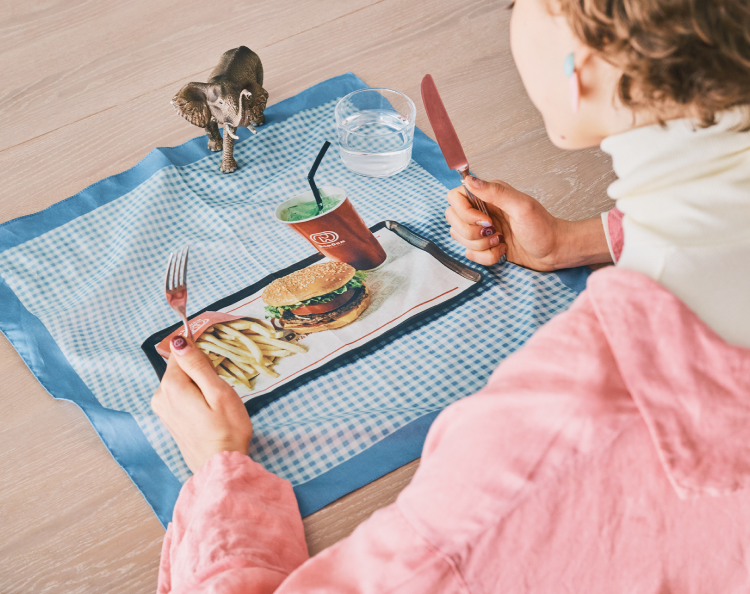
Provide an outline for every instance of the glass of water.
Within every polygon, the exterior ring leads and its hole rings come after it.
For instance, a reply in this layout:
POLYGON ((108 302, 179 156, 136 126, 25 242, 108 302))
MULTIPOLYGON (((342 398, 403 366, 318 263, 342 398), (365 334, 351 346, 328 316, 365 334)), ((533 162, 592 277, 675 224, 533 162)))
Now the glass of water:
POLYGON ((345 166, 353 172, 369 177, 386 177, 398 173, 407 167, 411 159, 416 112, 415 104, 405 95, 391 89, 373 88, 353 92, 341 99, 335 107, 335 115, 337 127, 340 155, 345 166))

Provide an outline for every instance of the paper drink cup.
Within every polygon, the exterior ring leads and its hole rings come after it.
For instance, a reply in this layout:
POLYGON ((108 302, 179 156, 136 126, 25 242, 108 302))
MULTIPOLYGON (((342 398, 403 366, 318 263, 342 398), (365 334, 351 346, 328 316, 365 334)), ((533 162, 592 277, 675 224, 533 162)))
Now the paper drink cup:
POLYGON ((344 262, 349 264, 358 270, 370 270, 379 266, 386 260, 386 254, 382 247, 356 211, 343 189, 331 186, 324 186, 320 189, 330 196, 344 196, 343 200, 329 211, 305 220, 291 222, 284 220, 286 211, 290 207, 300 203, 315 201, 312 190, 281 203, 275 211, 276 218, 293 229, 308 240, 319 252, 333 260, 344 262))

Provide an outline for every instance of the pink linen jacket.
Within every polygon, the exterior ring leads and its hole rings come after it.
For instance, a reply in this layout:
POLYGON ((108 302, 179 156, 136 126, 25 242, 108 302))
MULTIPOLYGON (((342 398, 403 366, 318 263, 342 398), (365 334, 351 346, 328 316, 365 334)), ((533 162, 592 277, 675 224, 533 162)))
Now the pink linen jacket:
POLYGON ((158 593, 407 593, 434 592, 708 594, 750 592, 750 380, 750 350, 727 344, 672 294, 642 274, 609 267, 595 273, 570 310, 552 319, 497 369, 483 390, 448 407, 435 421, 429 433, 417 474, 395 503, 375 513, 348 538, 308 560, 301 521, 290 485, 239 453, 219 453, 183 487, 163 547, 158 593))

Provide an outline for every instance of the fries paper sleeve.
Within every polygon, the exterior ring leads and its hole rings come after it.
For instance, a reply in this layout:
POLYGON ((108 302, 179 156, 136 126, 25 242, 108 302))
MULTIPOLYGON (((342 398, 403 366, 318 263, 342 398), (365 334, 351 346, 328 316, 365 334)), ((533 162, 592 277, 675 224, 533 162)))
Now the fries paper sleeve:
MULTIPOLYGON (((206 311, 192 318, 188 323, 196 341, 200 336, 215 324, 233 321, 243 319, 245 316, 237 316, 222 312, 206 311)), ((170 355, 170 344, 172 339, 176 336, 186 336, 184 325, 179 325, 181 326, 156 345, 156 351, 163 357, 168 359, 170 355)))

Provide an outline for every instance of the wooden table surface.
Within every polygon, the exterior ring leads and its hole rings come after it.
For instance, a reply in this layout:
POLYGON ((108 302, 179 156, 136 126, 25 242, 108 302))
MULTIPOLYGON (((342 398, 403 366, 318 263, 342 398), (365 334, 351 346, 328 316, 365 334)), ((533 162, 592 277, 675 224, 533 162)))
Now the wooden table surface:
MULTIPOLYGON (((604 191, 612 179, 610 160, 597 149, 568 154, 552 146, 514 68, 509 48, 509 10, 497 0, 297 0, 213 1, 179 0, 6 0, 0 4, 0 60, 4 89, 0 94, 0 222, 35 212, 74 194, 102 178, 131 168, 154 147, 178 145, 202 132, 177 116, 168 102, 186 81, 204 81, 225 50, 244 44, 258 53, 263 61, 271 104, 328 78, 351 70, 371 86, 390 87, 404 92, 417 103, 417 126, 432 136, 420 99, 419 83, 426 72, 434 75, 476 174, 503 179, 538 198, 556 215, 571 219, 588 218, 612 206, 604 191)), ((77 405, 49 397, 5 338, 1 338, 0 353, 0 593, 154 592, 163 529, 126 474, 112 459, 77 405)), ((418 467, 416 461, 347 496, 306 519, 305 524, 312 555, 345 536, 376 509, 392 501, 418 467)))

